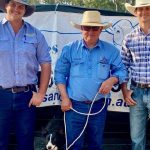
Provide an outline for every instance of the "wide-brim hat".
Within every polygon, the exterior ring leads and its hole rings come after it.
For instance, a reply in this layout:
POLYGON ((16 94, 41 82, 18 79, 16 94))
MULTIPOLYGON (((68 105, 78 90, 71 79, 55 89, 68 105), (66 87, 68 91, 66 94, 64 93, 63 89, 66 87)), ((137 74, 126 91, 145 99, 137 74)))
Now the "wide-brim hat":
POLYGON ((83 14, 83 16, 81 24, 77 24, 72 22, 71 23, 75 28, 80 29, 81 29, 81 26, 99 26, 104 28, 102 29, 106 29, 110 27, 111 26, 113 25, 110 23, 102 23, 101 20, 101 15, 99 11, 85 11, 83 14))
MULTIPOLYGON (((24 15, 24 17, 30 16, 35 10, 37 8, 35 6, 30 4, 29 1, 30 0, 13 0, 13 1, 26 5, 26 11, 24 15)), ((0 0, 0 9, 5 12, 6 12, 5 5, 7 4, 9 0, 0 0)))
POLYGON ((134 6, 128 3, 125 3, 125 7, 129 12, 135 16, 135 9, 141 7, 150 6, 150 0, 136 0, 136 2, 134 6))

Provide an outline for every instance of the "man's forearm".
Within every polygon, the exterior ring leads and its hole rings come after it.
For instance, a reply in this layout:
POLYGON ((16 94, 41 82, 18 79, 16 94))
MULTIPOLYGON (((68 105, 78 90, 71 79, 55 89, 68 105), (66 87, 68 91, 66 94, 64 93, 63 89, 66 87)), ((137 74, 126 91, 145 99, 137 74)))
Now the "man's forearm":
POLYGON ((40 80, 40 84, 38 92, 44 95, 45 95, 47 90, 50 78, 51 74, 51 64, 47 63, 43 64, 41 64, 41 73, 40 80))
POLYGON ((119 79, 117 77, 113 77, 113 76, 108 79, 110 80, 112 80, 110 81, 114 84, 113 85, 118 83, 119 79))
POLYGON ((122 91, 125 92, 127 89, 127 83, 125 82, 126 83, 122 83, 121 86, 122 91))
POLYGON ((66 85, 62 84, 57 84, 58 90, 60 91, 61 97, 62 100, 69 99, 66 89, 66 85))

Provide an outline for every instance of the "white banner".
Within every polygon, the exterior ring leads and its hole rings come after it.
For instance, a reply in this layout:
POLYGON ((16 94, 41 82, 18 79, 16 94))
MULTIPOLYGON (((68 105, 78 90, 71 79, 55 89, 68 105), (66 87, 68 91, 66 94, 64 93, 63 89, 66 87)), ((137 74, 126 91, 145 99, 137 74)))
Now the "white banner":
MULTIPOLYGON (((26 21, 30 23, 41 31, 45 36, 50 48, 50 54, 52 58, 52 75, 48 90, 44 100, 41 106, 60 105, 60 96, 56 86, 54 83, 54 72, 55 64, 59 55, 60 55, 62 48, 66 43, 82 38, 80 31, 71 26, 70 22, 72 21, 76 23, 80 23, 82 18, 82 14, 78 13, 65 12, 53 11, 47 11, 43 12, 36 12, 32 15, 30 17, 24 18, 26 21)), ((137 24, 135 17, 115 16, 102 16, 103 23, 104 22, 110 22, 112 23, 112 27, 102 32, 100 36, 100 39, 113 43, 114 45, 120 49, 124 36, 132 30, 137 24)), ((124 101, 123 102, 122 93, 121 95, 120 87, 114 87, 112 91, 112 95, 110 100, 109 98, 109 106, 108 110, 112 111, 116 111, 129 112, 128 107, 124 101)), ((0 19, 1 19, 5 16, 2 12, 0 15, 0 19)))

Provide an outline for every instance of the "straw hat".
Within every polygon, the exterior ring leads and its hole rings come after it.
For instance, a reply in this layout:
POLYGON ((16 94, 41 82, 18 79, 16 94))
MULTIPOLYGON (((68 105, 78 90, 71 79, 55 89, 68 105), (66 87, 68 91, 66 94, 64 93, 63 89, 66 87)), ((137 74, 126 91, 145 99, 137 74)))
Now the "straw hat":
POLYGON ((101 15, 99 11, 85 11, 83 14, 83 16, 81 24, 77 24, 72 22, 71 23, 75 28, 80 29, 81 29, 81 26, 102 26, 104 30, 105 29, 108 28, 113 24, 109 23, 102 23, 101 20, 101 15))
MULTIPOLYGON (((35 10, 35 6, 34 6, 30 4, 29 5, 29 0, 13 0, 13 1, 26 5, 26 13, 25 11, 24 17, 30 16, 35 10)), ((10 1, 8 0, 0 0, 0 9, 5 12, 6 12, 5 5, 10 1)))
POLYGON ((132 4, 126 3, 125 2, 125 6, 128 11, 132 14, 135 15, 135 9, 141 7, 150 6, 150 0, 136 0, 136 2, 135 6, 130 5, 132 4))

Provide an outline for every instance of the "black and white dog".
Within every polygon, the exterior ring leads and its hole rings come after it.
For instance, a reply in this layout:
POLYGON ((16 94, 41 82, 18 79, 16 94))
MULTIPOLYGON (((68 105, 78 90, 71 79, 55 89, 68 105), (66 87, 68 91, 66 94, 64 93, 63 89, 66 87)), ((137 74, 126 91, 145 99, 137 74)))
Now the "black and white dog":
POLYGON ((53 119, 51 120, 50 120, 46 127, 42 129, 42 133, 44 137, 45 135, 46 139, 46 149, 49 150, 62 150, 64 149, 65 141, 64 123, 62 119, 53 119))

